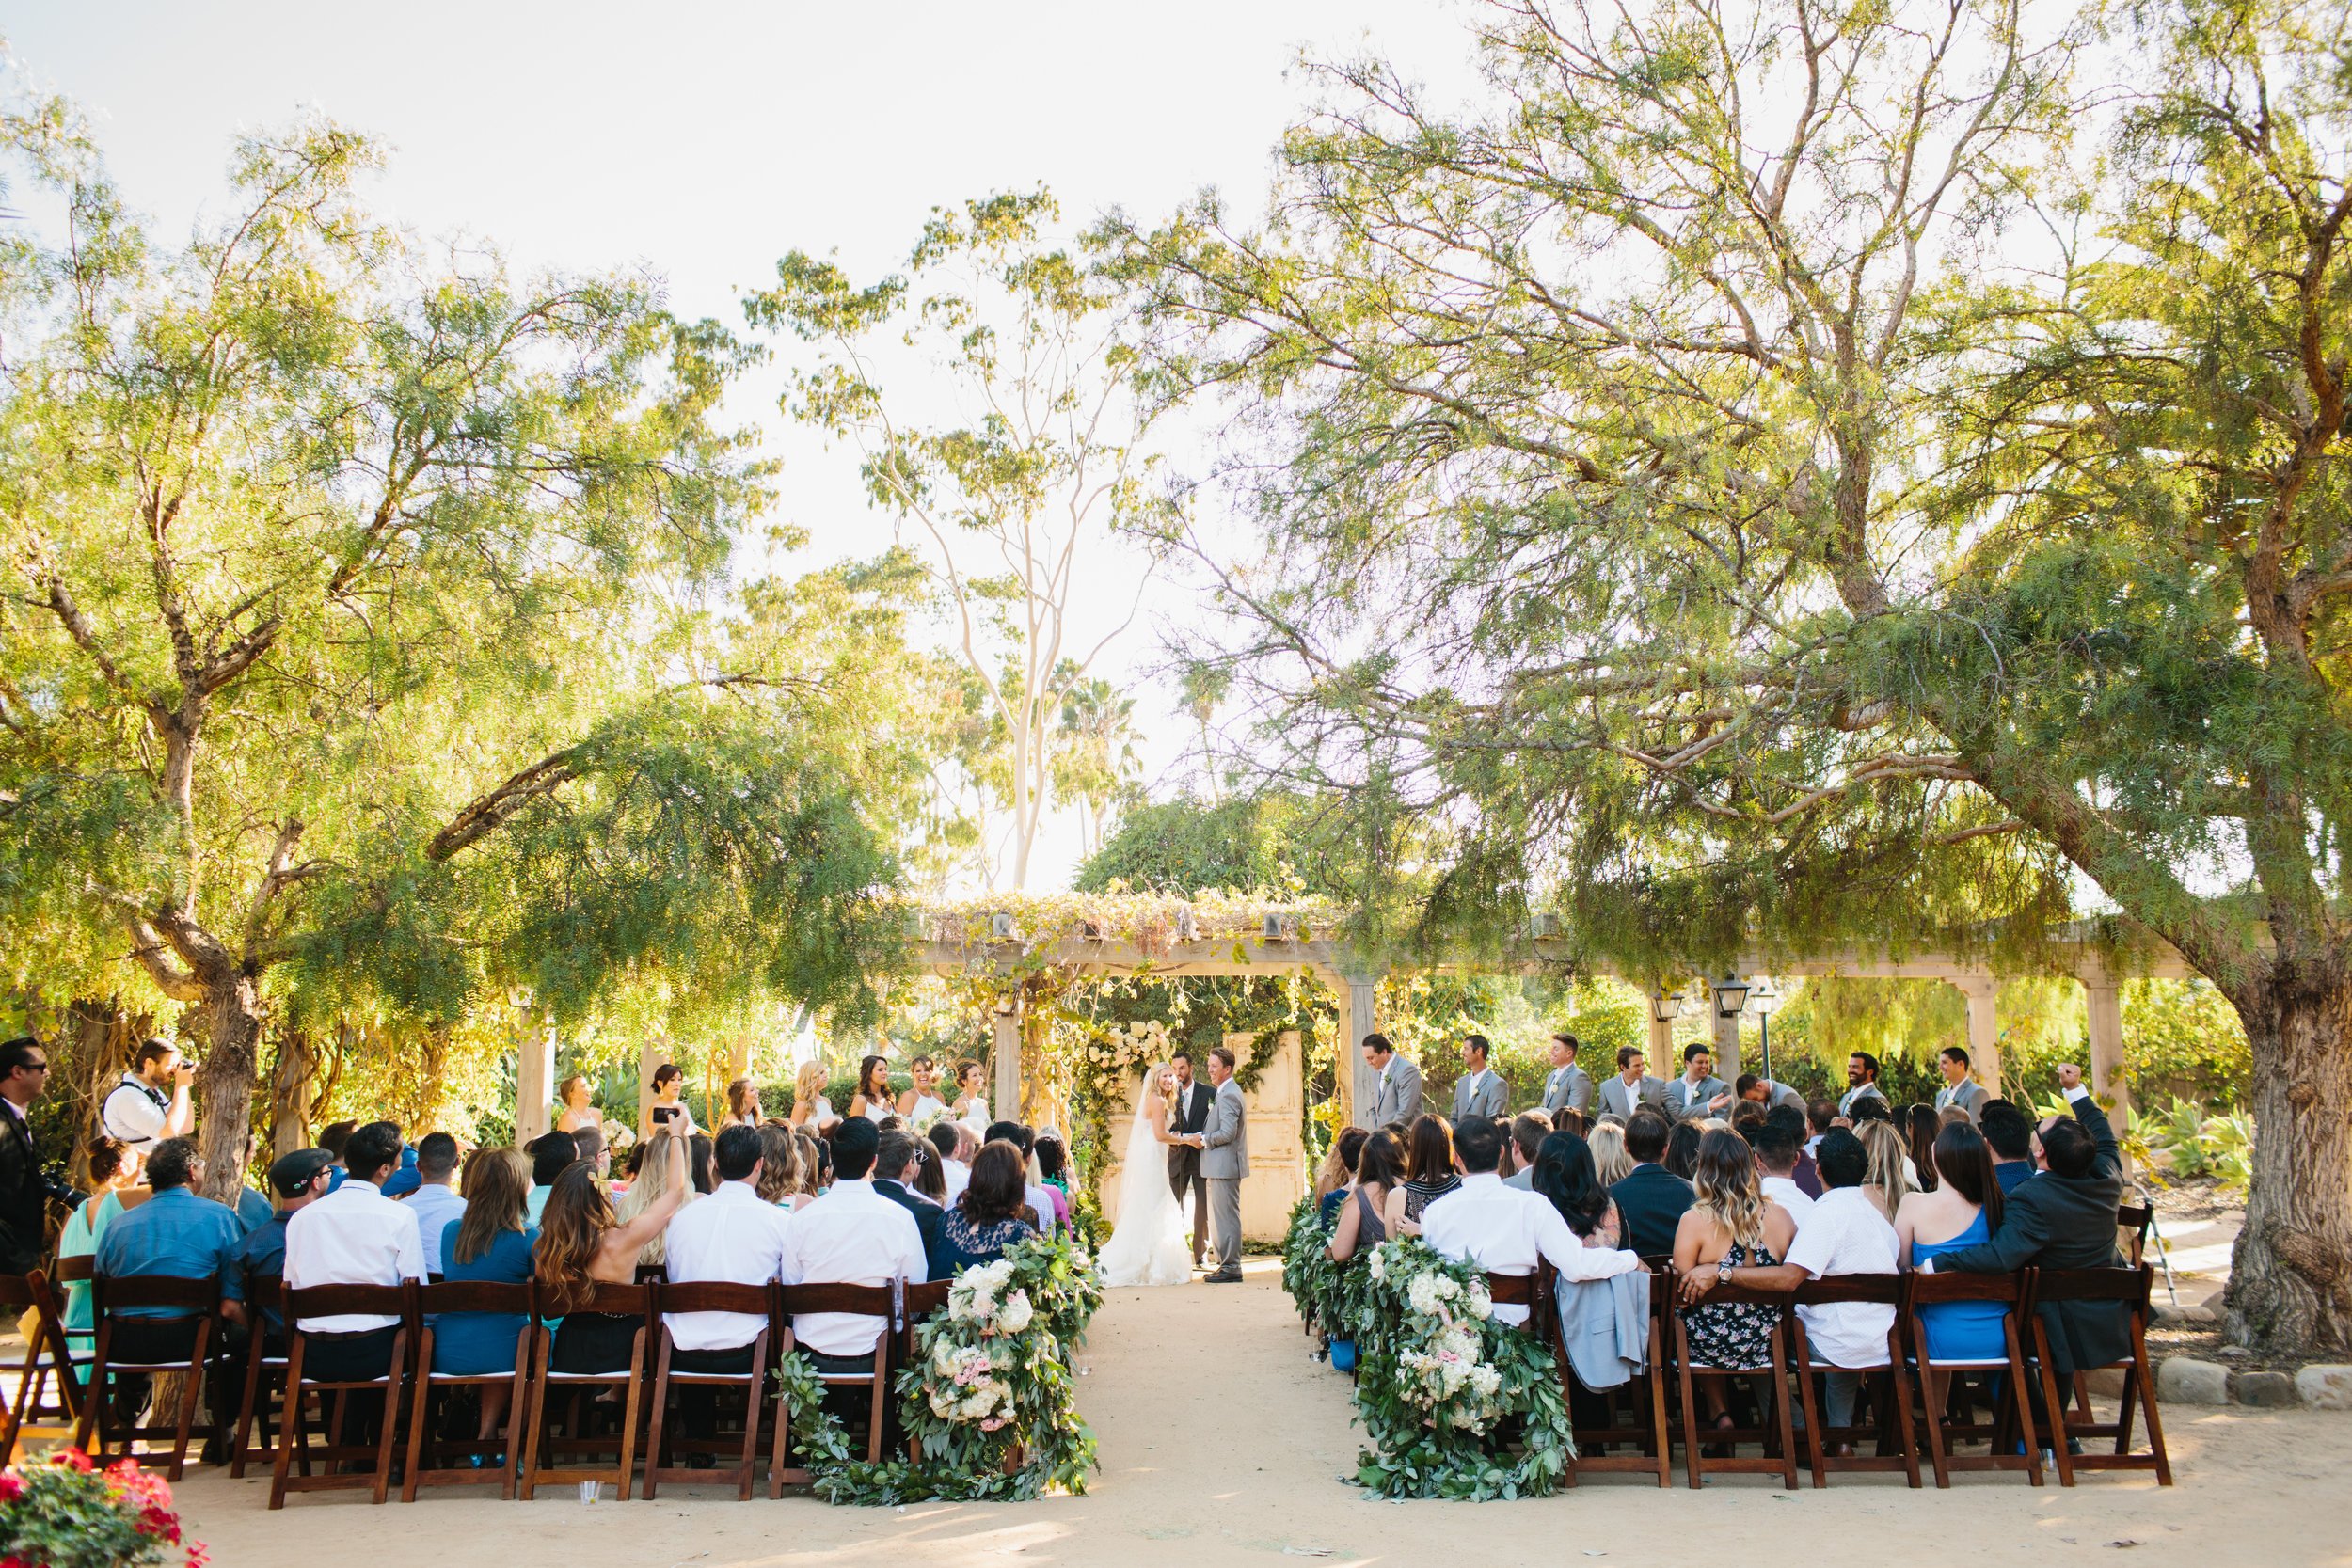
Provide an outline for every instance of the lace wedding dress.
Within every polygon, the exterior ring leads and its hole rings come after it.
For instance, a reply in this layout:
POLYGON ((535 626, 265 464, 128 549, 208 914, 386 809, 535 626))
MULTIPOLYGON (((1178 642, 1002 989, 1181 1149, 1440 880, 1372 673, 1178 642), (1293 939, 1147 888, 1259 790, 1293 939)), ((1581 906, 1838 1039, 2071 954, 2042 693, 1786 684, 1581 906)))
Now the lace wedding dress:
POLYGON ((1165 1122, 1164 1101, 1152 1087, 1159 1079, 1160 1069, 1148 1069, 1139 1087, 1121 1167, 1119 1208, 1109 1241, 1103 1246, 1098 1260, 1106 1286, 1159 1286, 1184 1284, 1191 1280, 1190 1252, 1183 1212, 1165 1176, 1165 1147, 1153 1134, 1165 1122))

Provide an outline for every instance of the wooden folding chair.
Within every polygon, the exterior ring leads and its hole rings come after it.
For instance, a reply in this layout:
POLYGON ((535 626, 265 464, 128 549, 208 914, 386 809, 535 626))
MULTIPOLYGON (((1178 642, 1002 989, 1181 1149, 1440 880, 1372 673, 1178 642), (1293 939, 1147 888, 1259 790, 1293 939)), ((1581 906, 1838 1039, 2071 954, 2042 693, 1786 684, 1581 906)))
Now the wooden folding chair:
POLYGON ((217 1419, 197 1422, 196 1411, 204 1392, 205 1373, 216 1350, 220 1286, 216 1276, 191 1279, 163 1275, 115 1276, 93 1279, 95 1336, 88 1385, 84 1393, 74 1444, 101 1465, 116 1457, 136 1456, 139 1443, 171 1440, 166 1480, 181 1481, 191 1437, 209 1439, 222 1434, 217 1419), (169 1425, 140 1424, 135 1418, 117 1430, 110 1406, 109 1379, 125 1375, 155 1376, 183 1374, 175 1418, 169 1425), (191 1347, 184 1357, 148 1362, 117 1354, 114 1344, 125 1313, 134 1308, 169 1308, 165 1317, 138 1316, 140 1323, 193 1319, 191 1347))
POLYGON ((544 1285, 533 1287, 529 1399, 519 1491, 524 1501, 532 1500, 539 1484, 614 1482, 620 1501, 628 1501, 632 1491, 651 1310, 651 1287, 599 1282, 584 1306, 568 1309, 641 1317, 626 1367, 583 1373, 550 1370, 555 1322, 563 1318, 544 1285), (584 1417, 594 1415, 596 1402, 585 1396, 603 1387, 620 1389, 618 1433, 610 1438, 584 1431, 584 1417), (612 1466, 558 1466, 540 1464, 543 1448, 551 1452, 613 1452, 612 1466), (566 1433, 550 1441, 546 1433, 546 1419, 551 1395, 561 1392, 567 1399, 566 1433))
MULTIPOLYGON (((810 1313, 842 1313, 879 1318, 884 1323, 874 1348, 870 1371, 818 1373, 820 1381, 829 1386, 866 1386, 871 1391, 866 1457, 876 1462, 882 1457, 891 1386, 891 1360, 905 1325, 903 1282, 883 1286, 818 1283, 779 1287, 776 1310, 786 1319, 776 1338, 779 1360, 795 1347, 789 1320, 810 1313)), ((779 1397, 774 1414, 769 1497, 779 1497, 784 1485, 806 1485, 813 1479, 806 1467, 787 1465, 790 1418, 789 1402, 779 1397)))
POLYGON ((2152 1206, 2128 1204, 2119 1205, 2117 1223, 2123 1249, 2128 1259, 2129 1266, 2137 1268, 2142 1263, 2147 1241, 2153 1225, 2154 1214, 2152 1206))
POLYGON ((1719 1284, 1706 1295, 1705 1304, 1749 1304, 1772 1307, 1778 1315, 1769 1335, 1766 1362, 1752 1367, 1721 1367, 1693 1360, 1683 1311, 1675 1308, 1673 1340, 1681 1398, 1687 1477, 1691 1489, 1701 1489, 1706 1474, 1780 1474, 1785 1488, 1793 1492, 1799 1486, 1788 1382, 1788 1293, 1719 1284), (1744 1376, 1768 1380, 1764 1390, 1770 1410, 1762 1426, 1700 1429, 1693 1378, 1704 1375, 1744 1376), (1725 1445, 1733 1450, 1728 1457, 1715 1458, 1703 1453, 1703 1445, 1725 1445), (1765 1451, 1755 1457, 1740 1456, 1738 1447, 1748 1442, 1759 1443, 1765 1451))
POLYGON ((646 1457, 644 1497, 652 1501, 662 1480, 687 1484, 712 1484, 733 1481, 739 1500, 750 1500, 757 1469, 762 1412, 771 1368, 771 1291, 767 1285, 717 1282, 653 1285, 653 1309, 660 1318, 646 1457), (757 1315, 762 1325, 749 1347, 750 1368, 739 1372, 687 1371, 674 1369, 675 1345, 667 1315, 696 1312, 721 1312, 757 1315), (673 1430, 669 1398, 673 1388, 735 1389, 744 1395, 743 1428, 736 1465, 730 1470, 668 1464, 672 1449, 715 1458, 731 1450, 725 1439, 681 1437, 673 1430))
POLYGON ((1917 1273, 1906 1275, 1906 1297, 1902 1311, 1908 1329, 1909 1352, 1919 1373, 1921 1400, 1931 1461, 1938 1488, 1947 1488, 1952 1470, 2026 1470, 2033 1486, 2043 1482, 2030 1404, 2020 1329, 2028 1296, 2024 1275, 1953 1272, 1917 1273), (1941 1360, 1931 1357, 1922 1308, 1950 1302, 1993 1302, 2002 1305, 2006 1357, 1996 1360, 1941 1360), (2006 1373, 2006 1397, 1995 1399, 2000 1408, 1990 1425, 1950 1419, 1947 1379, 1970 1371, 2006 1373), (1950 1453, 1953 1443, 1979 1440, 1987 1442, 1987 1453, 1963 1457, 1950 1453))
POLYGON ((274 1462, 275 1447, 271 1434, 278 1425, 279 1414, 274 1407, 282 1400, 286 1385, 287 1345, 282 1327, 272 1340, 267 1313, 276 1312, 283 1320, 283 1288, 279 1275, 248 1276, 246 1287, 246 1306, 248 1321, 247 1354, 236 1429, 230 1446, 231 1479, 242 1479, 249 1464, 274 1462))
POLYGON ((1817 1489, 1826 1486, 1828 1473, 1900 1471, 1915 1490, 1922 1485, 1915 1441, 1910 1419, 1911 1403, 1903 1344, 1903 1277, 1899 1275, 1830 1275, 1806 1282, 1792 1292, 1790 1325, 1793 1360, 1800 1383, 1812 1482, 1817 1489), (1882 1304, 1890 1310, 1884 1359, 1870 1366, 1844 1367, 1814 1355, 1800 1307, 1835 1304, 1882 1304), (1875 1426, 1829 1427, 1815 1396, 1815 1376, 1834 1371, 1879 1374, 1875 1426), (1865 1431, 1872 1433, 1876 1453, 1861 1454, 1858 1439, 1865 1431), (1843 1457, 1831 1450, 1837 1444, 1856 1447, 1856 1453, 1843 1457))
MULTIPOLYGON (((14 1308, 21 1322, 27 1311, 37 1320, 21 1362, 0 1364, 0 1378, 10 1370, 18 1373, 14 1396, 5 1401, 5 1427, 0 1429, 0 1465, 13 1463, 25 1425, 56 1426, 60 1436, 69 1435, 78 1427, 80 1405, 80 1374, 88 1360, 73 1356, 63 1325, 63 1302, 43 1271, 37 1269, 24 1275, 0 1275, 0 1307, 14 1308)), ((87 1269, 88 1258, 77 1259, 87 1269)))
POLYGON ((404 1406, 403 1385, 415 1341, 416 1285, 336 1284, 288 1290, 282 1292, 288 1348, 279 1436, 274 1459, 270 1510, 282 1509, 287 1493, 369 1488, 375 1505, 387 1501, 397 1450, 396 1439, 404 1406), (387 1371, 373 1378, 326 1378, 305 1370, 327 1337, 303 1328, 303 1322, 355 1314, 395 1318, 387 1371), (377 1433, 373 1443, 346 1441, 346 1418, 356 1398, 377 1396, 377 1433), (322 1442, 313 1446, 309 1413, 315 1398, 326 1424, 322 1442), (338 1472, 339 1464, 361 1467, 338 1472))
MULTIPOLYGON (((1565 1485, 1578 1485, 1580 1473, 1631 1473, 1654 1475, 1659 1487, 1671 1487, 1672 1480, 1663 1318, 1672 1288, 1671 1265, 1650 1272, 1646 1371, 1619 1389, 1590 1391, 1606 1400, 1611 1409, 1610 1424, 1595 1427, 1571 1426, 1575 1452, 1564 1478, 1565 1485), (1636 1425, 1627 1426, 1615 1422, 1615 1407, 1621 1392, 1633 1402, 1636 1425), (1637 1448, 1633 1453, 1610 1453, 1610 1447, 1631 1443, 1637 1448)), ((1573 1418, 1579 1384, 1564 1345, 1557 1352, 1564 1398, 1573 1418)), ((1565 1289, 1602 1288, 1579 1284, 1565 1289)))
MULTIPOLYGON (((2153 1267, 2143 1263, 2133 1269, 2033 1270, 2029 1292, 2035 1308, 2030 1319, 2033 1354, 2043 1394, 2045 1415, 2055 1430, 2052 1452, 2061 1486, 2073 1486, 2074 1470, 2150 1469, 2164 1486, 2172 1482, 2145 1343, 2153 1284, 2153 1267), (2124 1372, 2116 1421, 2100 1423, 2079 1393, 2074 1413, 2061 1416, 2049 1328, 2039 1308, 2058 1302, 2114 1302, 2128 1312, 2132 1344, 2130 1356, 2109 1364, 2124 1372), (2113 1439, 2112 1452, 2070 1454, 2067 1439, 2113 1439), (2132 1429, 2136 1402, 2147 1424, 2150 1452, 2132 1452, 2132 1429)), ((2077 1389, 2083 1387, 2085 1372, 2102 1368, 2074 1368, 2077 1389)))
POLYGON ((516 1485, 518 1424, 528 1405, 532 1295, 530 1284, 485 1281, 445 1282, 421 1286, 417 1298, 420 1329, 408 1418, 408 1438, 401 1500, 415 1502, 421 1485, 498 1485, 503 1500, 513 1500, 516 1485), (502 1370, 472 1374, 437 1372, 433 1363, 437 1317, 463 1312, 519 1317, 510 1365, 502 1370), (433 1395, 463 1387, 483 1391, 499 1386, 508 1387, 508 1438, 435 1437, 431 1418, 433 1395), (496 1464, 469 1463, 493 1458, 496 1464))

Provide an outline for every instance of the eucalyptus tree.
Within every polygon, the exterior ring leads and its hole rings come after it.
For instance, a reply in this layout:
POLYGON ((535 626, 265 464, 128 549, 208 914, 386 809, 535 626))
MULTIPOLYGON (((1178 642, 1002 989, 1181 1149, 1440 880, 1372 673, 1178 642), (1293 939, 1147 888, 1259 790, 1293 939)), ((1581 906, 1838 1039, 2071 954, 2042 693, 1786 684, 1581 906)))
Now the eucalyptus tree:
POLYGON ((0 235, 7 311, 0 398, 0 893, 12 924, 71 923, 110 934, 201 1036, 201 1129, 215 1187, 238 1180, 261 1028, 275 992, 373 996, 421 1020, 454 1020, 482 990, 531 985, 550 1007, 576 1013, 628 985, 701 996, 761 985, 815 1004, 860 1001, 862 970, 889 951, 872 892, 895 876, 893 854, 858 810, 875 769, 823 708, 708 661, 731 543, 766 494, 747 436, 716 421, 722 395, 752 352, 712 323, 675 320, 640 276, 513 277, 493 251, 427 246, 371 214, 357 188, 377 155, 362 137, 322 122, 240 142, 224 214, 171 245, 135 218, 66 112, 11 120, 27 208, 62 216, 0 235))
POLYGON ((746 301, 752 322, 818 345, 816 358, 797 372, 786 412, 854 446, 868 497, 913 541, 951 616, 955 643, 1003 733, 1002 767, 1015 889, 1026 886, 1030 857, 1053 798, 1054 729, 1062 706, 1108 643, 1133 623, 1143 590, 1112 594, 1097 637, 1088 627, 1104 590, 1114 537, 1159 534, 1173 511, 1146 444, 1152 413, 1133 395, 1134 358, 1120 341, 1121 293, 1097 277, 1088 260, 1047 238, 1058 210, 1048 194, 999 194, 931 214, 903 272, 860 287, 833 262, 794 250, 778 262, 778 284, 746 301), (921 352, 939 373, 930 394, 884 388, 892 342, 921 352))
POLYGON ((1264 554, 1243 562, 1193 542, 1231 619, 1212 647, 1261 720, 1269 772, 1340 791, 1370 820, 1420 823, 1439 853, 1417 886, 1420 917, 1474 924, 1555 885, 1586 939, 1637 961, 1718 962, 1744 943, 1942 934, 2027 944, 2085 878, 2231 998, 2252 1042, 2260 1154, 2230 1298, 2232 1332, 2265 1346, 2352 1345, 2352 966, 2338 879, 2347 749, 2342 608, 2352 576, 2344 507, 2347 151, 2352 96, 2343 4, 2170 0, 2118 14, 2108 54, 2083 48, 2096 15, 1999 0, 1656 0, 1623 8, 1522 0, 1481 11, 1482 99, 1441 110, 1378 59, 1322 67, 1330 109, 1290 134, 1272 214, 1250 227, 1206 198, 1154 229, 1118 224, 1168 390, 1230 394, 1264 554), (2100 158, 2074 168, 2071 126, 2097 129, 2100 158))

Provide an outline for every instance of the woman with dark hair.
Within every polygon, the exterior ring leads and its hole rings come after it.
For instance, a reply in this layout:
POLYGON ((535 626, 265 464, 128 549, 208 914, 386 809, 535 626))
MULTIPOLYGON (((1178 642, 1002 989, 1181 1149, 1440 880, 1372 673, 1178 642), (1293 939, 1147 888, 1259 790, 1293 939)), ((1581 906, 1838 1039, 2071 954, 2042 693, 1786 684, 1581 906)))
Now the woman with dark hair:
POLYGON ((726 1091, 727 1112, 721 1128, 735 1125, 758 1126, 763 1118, 758 1089, 755 1079, 747 1075, 732 1080, 726 1091))
POLYGON ((905 1183, 914 1193, 944 1208, 948 1201, 944 1165, 945 1162, 933 1139, 925 1137, 914 1140, 916 1164, 905 1183))
POLYGON ((1383 1214, 1390 1194, 1404 1179, 1404 1153, 1393 1135, 1382 1129, 1365 1135, 1355 1164, 1353 1187, 1341 1192, 1345 1206, 1341 1210, 1327 1251, 1334 1260, 1344 1262, 1359 1248, 1378 1245, 1388 1238, 1383 1214))
POLYGON ((552 1311, 564 1315, 551 1350, 551 1371, 598 1374, 628 1367, 634 1335, 643 1324, 642 1314, 616 1314, 583 1310, 596 1283, 633 1284, 638 1257, 647 1242, 661 1232, 691 1189, 684 1139, 671 1138, 664 1192, 630 1222, 620 1222, 588 1162, 574 1163, 557 1178, 541 1216, 539 1238, 533 1251, 534 1277, 547 1291, 552 1311))
POLYGON ((1571 1132, 1556 1132, 1547 1136, 1540 1145, 1531 1172, 1531 1189, 1552 1204, 1573 1232, 1588 1246, 1615 1249, 1618 1245, 1619 1221, 1608 1188, 1600 1184, 1591 1148, 1584 1139, 1571 1132))
POLYGON ((916 1056, 910 1064, 911 1088, 896 1101, 898 1113, 911 1129, 927 1129, 931 1121, 947 1113, 947 1104, 936 1093, 938 1076, 935 1057, 925 1054, 916 1056))
MULTIPOLYGON (((1795 1225, 1786 1210, 1763 1197, 1753 1150, 1739 1135, 1724 1128, 1703 1134, 1693 1170, 1694 1202, 1678 1221, 1672 1256, 1677 1275, 1714 1276, 1719 1269, 1777 1266, 1794 1239, 1795 1225)), ((1768 1359, 1771 1336, 1782 1314, 1778 1306, 1725 1302, 1708 1302, 1679 1308, 1694 1363, 1725 1367, 1754 1367, 1768 1359)), ((1723 1377, 1709 1375, 1700 1384, 1704 1408, 1719 1429, 1734 1424, 1726 1407, 1723 1377)))
POLYGON ((948 1278, 969 1266, 995 1261, 1007 1248, 1037 1232, 1023 1216, 1026 1204, 1026 1164, 1017 1145, 1001 1139, 986 1143, 973 1159, 971 1179, 958 1201, 947 1210, 943 1227, 943 1259, 948 1278))
POLYGON ((640 1130, 640 1138, 645 1138, 664 1130, 691 1136, 703 1131, 694 1121, 691 1109, 682 1100, 684 1078, 682 1070, 673 1063, 664 1062, 656 1069, 651 1079, 652 1101, 648 1109, 646 1125, 640 1130))
POLYGON ((1322 1217, 1327 1224, 1338 1207, 1338 1197, 1349 1185, 1366 1136, 1364 1130, 1351 1127, 1342 1131, 1318 1170, 1313 1191, 1320 1206, 1322 1217))
POLYGON ((1660 1163, 1666 1171, 1688 1180, 1693 1179, 1703 1136, 1702 1131, 1694 1122, 1681 1121, 1674 1124, 1669 1132, 1665 1153, 1660 1163))
POLYGON ((857 1078, 857 1084, 846 1114, 850 1117, 863 1117, 879 1124, 886 1117, 896 1114, 895 1103, 889 1087, 885 1057, 878 1054, 867 1054, 861 1059, 857 1078))
MULTIPOLYGON (((137 1185, 140 1174, 121 1143, 100 1135, 86 1147, 86 1162, 89 1181, 89 1196, 71 1212, 61 1228, 56 1251, 58 1258, 94 1256, 113 1220, 148 1198, 149 1191, 137 1185)), ((94 1345, 93 1285, 87 1279, 64 1282, 61 1324, 69 1336, 69 1347, 77 1354, 87 1354, 94 1345)))
POLYGON ((1932 1191, 1938 1184, 1934 1152, 1941 1119, 1933 1106, 1924 1103, 1915 1103, 1906 1108, 1905 1122, 1909 1156, 1917 1174, 1918 1191, 1932 1191))
POLYGON ((695 1196, 707 1196, 714 1192, 717 1184, 713 1166, 714 1144, 708 1136, 697 1132, 685 1140, 691 1188, 695 1196))
POLYGON ((1461 1183, 1454 1165, 1451 1127, 1437 1115, 1424 1113, 1412 1123, 1406 1148, 1406 1180, 1391 1189, 1383 1206, 1382 1218, 1387 1237, 1419 1236, 1421 1214, 1429 1203, 1458 1189, 1461 1183))
MULTIPOLYGON (((1943 1126, 1934 1138, 1929 1156, 1939 1179, 1933 1187, 1912 1192, 1902 1198, 1894 1219, 1903 1268, 1988 1241, 2001 1223, 2003 1200, 1989 1146, 1976 1127, 1961 1122, 1943 1126)), ((1954 1302, 1923 1305, 1918 1310, 1931 1357, 1942 1361, 1999 1360, 2007 1355, 2002 1303, 1954 1302)))
MULTIPOLYGON (((531 1183, 530 1164, 517 1149, 492 1147, 476 1149, 464 1169, 464 1212, 445 1224, 439 1240, 446 1281, 526 1284, 532 1277, 538 1229, 530 1224, 526 1211, 531 1183)), ((522 1314, 441 1313, 434 1322, 433 1370, 440 1375, 469 1376, 510 1370, 515 1363, 516 1340, 527 1320, 522 1314)), ((477 1436, 485 1442, 497 1436, 513 1391, 510 1383, 483 1385, 477 1436)))

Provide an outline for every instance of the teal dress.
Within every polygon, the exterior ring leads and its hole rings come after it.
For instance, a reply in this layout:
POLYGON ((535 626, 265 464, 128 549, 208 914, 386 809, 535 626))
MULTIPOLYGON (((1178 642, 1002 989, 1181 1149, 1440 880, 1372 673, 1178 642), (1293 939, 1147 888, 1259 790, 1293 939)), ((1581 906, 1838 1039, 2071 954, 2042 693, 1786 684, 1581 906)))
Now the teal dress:
MULTIPOLYGON (((2008 1353, 2003 1323, 2007 1308, 1999 1302, 1949 1302, 1922 1304, 1918 1313, 1926 1335, 1928 1354, 1938 1362, 2005 1361, 2008 1353)), ((1990 1241, 1990 1227, 1981 1209, 1965 1229, 1947 1241, 1931 1243, 1914 1241, 1912 1250, 1913 1265, 1990 1241)))
MULTIPOLYGON (((482 1375, 513 1370, 517 1338, 528 1318, 523 1314, 480 1313, 441 1313, 434 1319, 434 1371, 452 1376, 482 1375)), ((462 1219, 446 1223, 441 1239, 445 1282, 528 1283, 532 1276, 532 1253, 538 1235, 537 1227, 499 1232, 488 1251, 466 1262, 456 1260, 456 1237, 462 1219)))
MULTIPOLYGON (((124 1212, 118 1194, 109 1190, 103 1198, 82 1204, 69 1217, 60 1233, 57 1253, 59 1257, 94 1256, 109 1225, 124 1212)), ((94 1323, 91 1281, 70 1281, 63 1286, 63 1326, 71 1353, 79 1357, 92 1354, 94 1323)))

